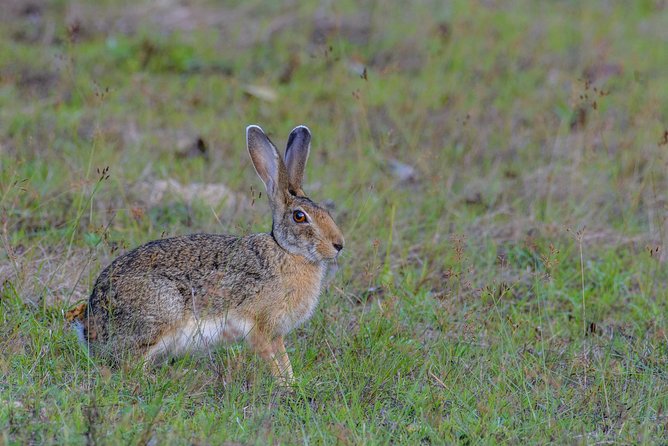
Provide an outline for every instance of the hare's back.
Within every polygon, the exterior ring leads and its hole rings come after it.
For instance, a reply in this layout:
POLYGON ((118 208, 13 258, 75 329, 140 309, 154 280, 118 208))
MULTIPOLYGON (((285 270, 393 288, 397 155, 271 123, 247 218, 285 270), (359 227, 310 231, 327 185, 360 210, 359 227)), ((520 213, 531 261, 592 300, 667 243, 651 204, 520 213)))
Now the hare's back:
POLYGON ((94 307, 102 301, 132 299, 134 306, 142 306, 156 301, 155 295, 169 296, 173 291, 186 293, 187 289, 196 288, 213 271, 217 270, 229 262, 230 253, 239 239, 232 236, 208 234, 194 234, 184 236, 155 240, 134 249, 116 259, 99 274, 90 298, 90 304, 94 307))
POLYGON ((161 271, 159 272, 174 271, 190 272, 216 269, 232 249, 234 244, 238 242, 239 238, 234 236, 213 234, 193 234, 183 236, 154 240, 138 247, 117 258, 103 272, 109 271, 113 276, 132 276, 134 272, 161 271))

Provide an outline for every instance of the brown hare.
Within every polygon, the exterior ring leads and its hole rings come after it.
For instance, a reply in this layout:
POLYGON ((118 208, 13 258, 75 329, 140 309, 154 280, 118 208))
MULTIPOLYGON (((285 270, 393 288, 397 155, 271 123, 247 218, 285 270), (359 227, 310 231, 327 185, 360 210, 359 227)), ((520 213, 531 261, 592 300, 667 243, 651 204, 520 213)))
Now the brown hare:
POLYGON ((273 374, 283 382, 292 382, 293 374, 283 337, 310 318, 317 304, 328 264, 336 260, 344 245, 342 233, 327 211, 306 197, 302 187, 304 169, 309 155, 311 135, 307 127, 298 125, 289 135, 284 159, 259 126, 252 125, 246 128, 247 148, 256 171, 266 188, 273 219, 272 232, 252 234, 244 237, 213 234, 194 234, 152 241, 119 257, 103 270, 97 279, 88 302, 71 312, 82 340, 92 355, 116 362, 123 358, 139 357, 148 362, 192 350, 205 349, 219 342, 231 342, 245 339, 256 352, 269 363, 273 374))

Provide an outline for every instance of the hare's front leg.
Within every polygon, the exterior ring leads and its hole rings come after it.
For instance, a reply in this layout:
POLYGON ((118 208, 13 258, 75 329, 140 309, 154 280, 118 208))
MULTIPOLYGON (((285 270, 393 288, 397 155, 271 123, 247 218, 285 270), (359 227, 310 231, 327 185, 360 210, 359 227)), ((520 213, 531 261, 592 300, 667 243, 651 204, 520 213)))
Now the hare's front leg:
POLYGON ((256 352, 270 365, 272 374, 283 384, 291 384, 294 380, 292 369, 285 347, 283 337, 279 336, 272 340, 269 336, 254 328, 250 334, 249 339, 249 343, 252 349, 256 352))
POLYGON ((294 377, 292 368, 290 360, 285 347, 283 336, 277 336, 272 342, 281 375, 285 377, 288 382, 290 383, 294 382, 294 377))

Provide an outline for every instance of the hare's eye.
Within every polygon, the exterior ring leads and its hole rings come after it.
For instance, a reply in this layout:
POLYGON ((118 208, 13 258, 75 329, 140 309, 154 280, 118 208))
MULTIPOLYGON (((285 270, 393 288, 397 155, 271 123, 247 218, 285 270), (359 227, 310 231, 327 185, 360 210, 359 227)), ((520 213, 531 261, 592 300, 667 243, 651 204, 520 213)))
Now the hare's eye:
POLYGON ((299 210, 295 210, 293 213, 293 217, 294 221, 298 223, 302 223, 306 222, 306 214, 303 212, 299 210))

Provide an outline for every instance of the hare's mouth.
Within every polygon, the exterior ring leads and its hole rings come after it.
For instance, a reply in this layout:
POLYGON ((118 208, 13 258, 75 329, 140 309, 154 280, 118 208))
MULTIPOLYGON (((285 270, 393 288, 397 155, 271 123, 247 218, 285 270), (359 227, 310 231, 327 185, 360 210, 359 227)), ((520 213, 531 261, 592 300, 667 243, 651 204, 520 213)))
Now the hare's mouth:
POLYGON ((331 264, 338 264, 338 260, 341 253, 341 251, 337 251, 333 253, 326 256, 324 256, 323 260, 331 264))
POLYGON ((338 262, 338 255, 337 258, 334 259, 328 262, 327 263, 329 273, 334 274, 338 271, 339 267, 338 262))
POLYGON ((323 246, 314 245, 309 249, 309 253, 308 257, 313 261, 318 262, 324 262, 328 263, 335 262, 338 256, 338 252, 332 252, 328 250, 323 246))

